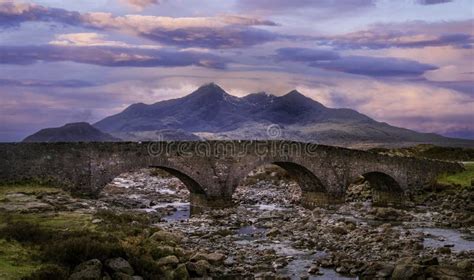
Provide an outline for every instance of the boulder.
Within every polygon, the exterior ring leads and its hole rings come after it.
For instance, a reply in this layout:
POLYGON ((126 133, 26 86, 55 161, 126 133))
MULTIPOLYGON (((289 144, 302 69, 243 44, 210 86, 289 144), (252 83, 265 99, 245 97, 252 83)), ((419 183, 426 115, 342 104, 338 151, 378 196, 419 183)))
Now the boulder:
POLYGON ((222 264, 226 257, 224 254, 218 253, 211 253, 206 255, 205 256, 207 261, 212 264, 217 265, 222 264))
POLYGON ((155 241, 169 242, 178 243, 181 241, 182 237, 182 236, 178 234, 165 231, 158 231, 154 233, 153 233, 151 237, 149 238, 155 241))
POLYGON ((460 269, 464 271, 472 271, 473 269, 473 264, 474 260, 470 259, 464 259, 466 260, 462 260, 457 263, 456 266, 460 269))
POLYGON ((318 274, 319 272, 319 268, 318 266, 313 264, 313 265, 310 266, 307 272, 312 275, 318 274))
POLYGON ((177 266, 177 267, 173 272, 173 277, 174 279, 185 280, 189 279, 189 274, 185 264, 181 264, 177 266))
POLYGON ((196 262, 188 262, 186 265, 186 267, 189 272, 192 276, 205 276, 209 270, 210 268, 210 264, 205 260, 199 260, 196 262))
POLYGON ((441 254, 451 254, 451 249, 448 247, 441 247, 437 249, 437 252, 441 254))
POLYGON ((164 266, 169 265, 173 266, 179 264, 179 260, 176 256, 172 255, 170 256, 168 256, 160 258, 157 262, 157 265, 160 266, 164 266))
POLYGON ((280 234, 280 230, 276 228, 273 228, 267 232, 266 235, 268 237, 272 237, 276 236, 280 234))
POLYGON ((113 280, 134 280, 133 276, 130 275, 125 273, 119 272, 117 272, 113 274, 112 277, 113 280))
POLYGON ((331 229, 332 233, 339 235, 344 235, 348 233, 348 232, 345 228, 340 226, 336 226, 331 229))
POLYGON ((151 254, 154 259, 160 259, 160 258, 172 255, 174 255, 175 250, 174 249, 174 248, 170 246, 165 245, 163 246, 157 246, 152 248, 151 250, 151 254))
POLYGON ((438 257, 426 257, 421 259, 420 264, 425 265, 438 265, 439 263, 438 259, 436 258, 438 257))
POLYGON ((392 280, 412 280, 425 279, 424 274, 423 267, 419 265, 415 264, 410 264, 400 263, 395 266, 395 267, 392 273, 392 280))
POLYGON ((469 275, 455 266, 440 265, 438 266, 431 266, 427 268, 427 274, 433 278, 435 279, 444 280, 461 280, 468 279, 469 275))
POLYGON ((116 258, 112 259, 106 260, 105 264, 108 268, 114 272, 119 272, 124 273, 128 275, 132 275, 134 274, 134 270, 127 260, 124 259, 120 257, 116 258))
POLYGON ((381 220, 398 220, 400 217, 400 212, 393 208, 387 207, 376 207, 369 213, 373 215, 374 215, 376 219, 381 220))
POLYGON ((74 268, 73 272, 69 278, 69 280, 100 280, 101 278, 102 264, 99 259, 91 259, 91 260, 84 262, 80 264, 74 268))

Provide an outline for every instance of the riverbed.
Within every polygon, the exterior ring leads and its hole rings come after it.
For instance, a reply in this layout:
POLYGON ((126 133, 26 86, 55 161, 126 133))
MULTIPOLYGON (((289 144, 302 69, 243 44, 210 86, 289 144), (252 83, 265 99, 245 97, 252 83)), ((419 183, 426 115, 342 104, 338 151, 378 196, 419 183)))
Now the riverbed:
POLYGON ((236 275, 250 279, 257 277, 282 277, 288 279, 356 279, 370 264, 382 262, 394 263, 402 257, 419 256, 426 258, 435 257, 441 262, 451 263, 474 257, 473 226, 460 229, 436 227, 436 218, 442 214, 414 208, 410 209, 376 208, 370 202, 350 201, 339 207, 330 209, 320 208, 309 210, 300 206, 298 202, 299 188, 296 183, 289 181, 277 181, 271 178, 238 188, 233 200, 237 206, 230 209, 208 211, 196 216, 190 216, 189 194, 184 186, 175 178, 159 178, 144 171, 117 178, 109 185, 103 197, 107 201, 121 201, 120 205, 126 205, 139 211, 160 215, 160 220, 156 226, 175 232, 180 232, 185 236, 184 241, 186 249, 222 253, 225 257, 224 263, 213 271, 214 275, 236 275))

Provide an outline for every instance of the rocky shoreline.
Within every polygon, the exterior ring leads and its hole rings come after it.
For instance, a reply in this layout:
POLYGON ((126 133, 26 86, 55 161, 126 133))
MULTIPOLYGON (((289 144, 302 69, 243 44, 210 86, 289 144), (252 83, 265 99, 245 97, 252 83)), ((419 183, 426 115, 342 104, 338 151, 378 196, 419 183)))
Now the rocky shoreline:
MULTIPOLYGON (((1 211, 34 214, 62 211, 93 214, 105 209, 118 213, 138 213, 146 215, 151 221, 150 230, 144 230, 141 242, 152 243, 158 267, 167 267, 157 279, 180 279, 208 277, 218 279, 351 279, 468 279, 473 277, 474 241, 473 201, 474 195, 472 189, 455 189, 444 192, 427 191, 413 198, 414 203, 407 203, 406 208, 376 207, 371 204, 371 188, 364 182, 351 186, 347 195, 346 203, 330 209, 323 208, 305 209, 299 205, 300 187, 278 169, 256 170, 237 190, 233 198, 238 206, 233 208, 207 211, 200 215, 189 217, 189 193, 184 185, 177 179, 153 170, 145 170, 120 176, 105 188, 97 200, 74 198, 60 191, 34 195, 20 192, 8 192, 0 203, 1 211)), ((92 278, 82 278, 85 272, 91 269, 101 277, 107 275, 114 279, 139 279, 143 276, 134 275, 133 261, 122 258, 115 258, 102 261, 93 259, 80 264, 73 269, 69 279, 96 279, 92 278)), ((97 226, 108 221, 94 216, 91 222, 97 226)))

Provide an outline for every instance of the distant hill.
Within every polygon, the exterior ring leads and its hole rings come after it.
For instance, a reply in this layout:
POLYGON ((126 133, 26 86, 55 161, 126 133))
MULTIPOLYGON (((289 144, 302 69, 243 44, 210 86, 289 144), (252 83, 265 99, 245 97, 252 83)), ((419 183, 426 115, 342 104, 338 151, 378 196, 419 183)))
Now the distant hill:
MULTIPOLYGON (((329 108, 295 90, 283 96, 276 96, 264 93, 255 93, 239 98, 229 94, 216 84, 212 83, 202 86, 190 94, 181 98, 173 99, 159 102, 149 105, 141 103, 133 104, 120 113, 106 118, 93 125, 100 130, 122 137, 135 140, 147 140, 152 135, 164 131, 176 131, 177 135, 184 133, 204 139, 284 139, 360 148, 406 146, 424 143, 445 146, 474 146, 474 141, 443 137, 439 135, 430 133, 421 133, 406 129, 392 126, 386 123, 376 121, 354 110, 329 108), (273 131, 269 134, 267 130, 271 124, 273 131), (133 135, 132 139, 125 135, 133 135)), ((177 137, 169 140, 182 140, 177 137)))
POLYGON ((100 130, 85 122, 80 122, 78 123, 70 123, 65 125, 61 127, 53 128, 49 128, 43 129, 25 138, 22 142, 101 142, 120 141, 120 139, 114 137, 106 133, 101 132, 100 130))
POLYGON ((198 141, 203 139, 191 133, 182 130, 164 129, 163 130, 143 131, 121 132, 111 132, 112 136, 119 138, 125 141, 198 141))
POLYGON ((378 148, 370 149, 369 151, 388 155, 405 156, 426 158, 442 160, 463 161, 467 162, 474 161, 474 148, 448 147, 442 147, 431 145, 421 144, 416 146, 410 147, 389 149, 383 148, 378 148))

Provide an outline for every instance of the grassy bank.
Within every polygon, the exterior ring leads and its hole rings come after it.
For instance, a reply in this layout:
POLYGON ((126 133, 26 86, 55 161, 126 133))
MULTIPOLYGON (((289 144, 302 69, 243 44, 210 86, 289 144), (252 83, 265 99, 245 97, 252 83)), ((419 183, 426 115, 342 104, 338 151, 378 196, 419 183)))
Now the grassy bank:
MULTIPOLYGON (((108 210, 91 211, 86 208, 79 208, 69 211, 64 210, 58 211, 59 208, 52 207, 45 210, 29 212, 17 211, 0 211, 0 279, 51 280, 67 279, 71 274, 76 266, 91 259, 97 259, 104 264, 108 260, 120 257, 126 259, 133 267, 136 273, 148 279, 186 279, 188 273, 184 268, 189 259, 189 253, 180 248, 176 235, 163 231, 152 225, 157 222, 144 213, 130 211, 108 210), (179 264, 163 265, 160 259, 168 256, 179 257, 179 264)), ((41 185, 28 184, 4 185, 0 187, 0 208, 5 204, 38 203, 37 198, 47 195, 58 198, 62 201, 69 198, 72 203, 82 203, 59 189, 41 185)), ((104 268, 103 273, 110 272, 110 268, 104 268)))
POLYGON ((29 275, 36 270, 41 266, 40 262, 36 259, 38 254, 37 250, 31 247, 24 246, 17 241, 13 240, 7 240, 2 238, 0 241, 0 279, 9 280, 15 280, 20 279, 29 275))
POLYGON ((14 184, 0 184, 0 201, 5 200, 7 193, 20 193, 30 195, 54 194, 60 193, 62 190, 59 188, 53 186, 40 184, 36 183, 26 182, 28 183, 14 184))
POLYGON ((439 177, 438 177, 437 181, 439 184, 448 185, 459 185, 465 187, 471 187, 471 182, 474 181, 474 163, 467 163, 465 164, 464 165, 466 170, 465 171, 454 174, 448 175, 449 174, 444 174, 439 177))

